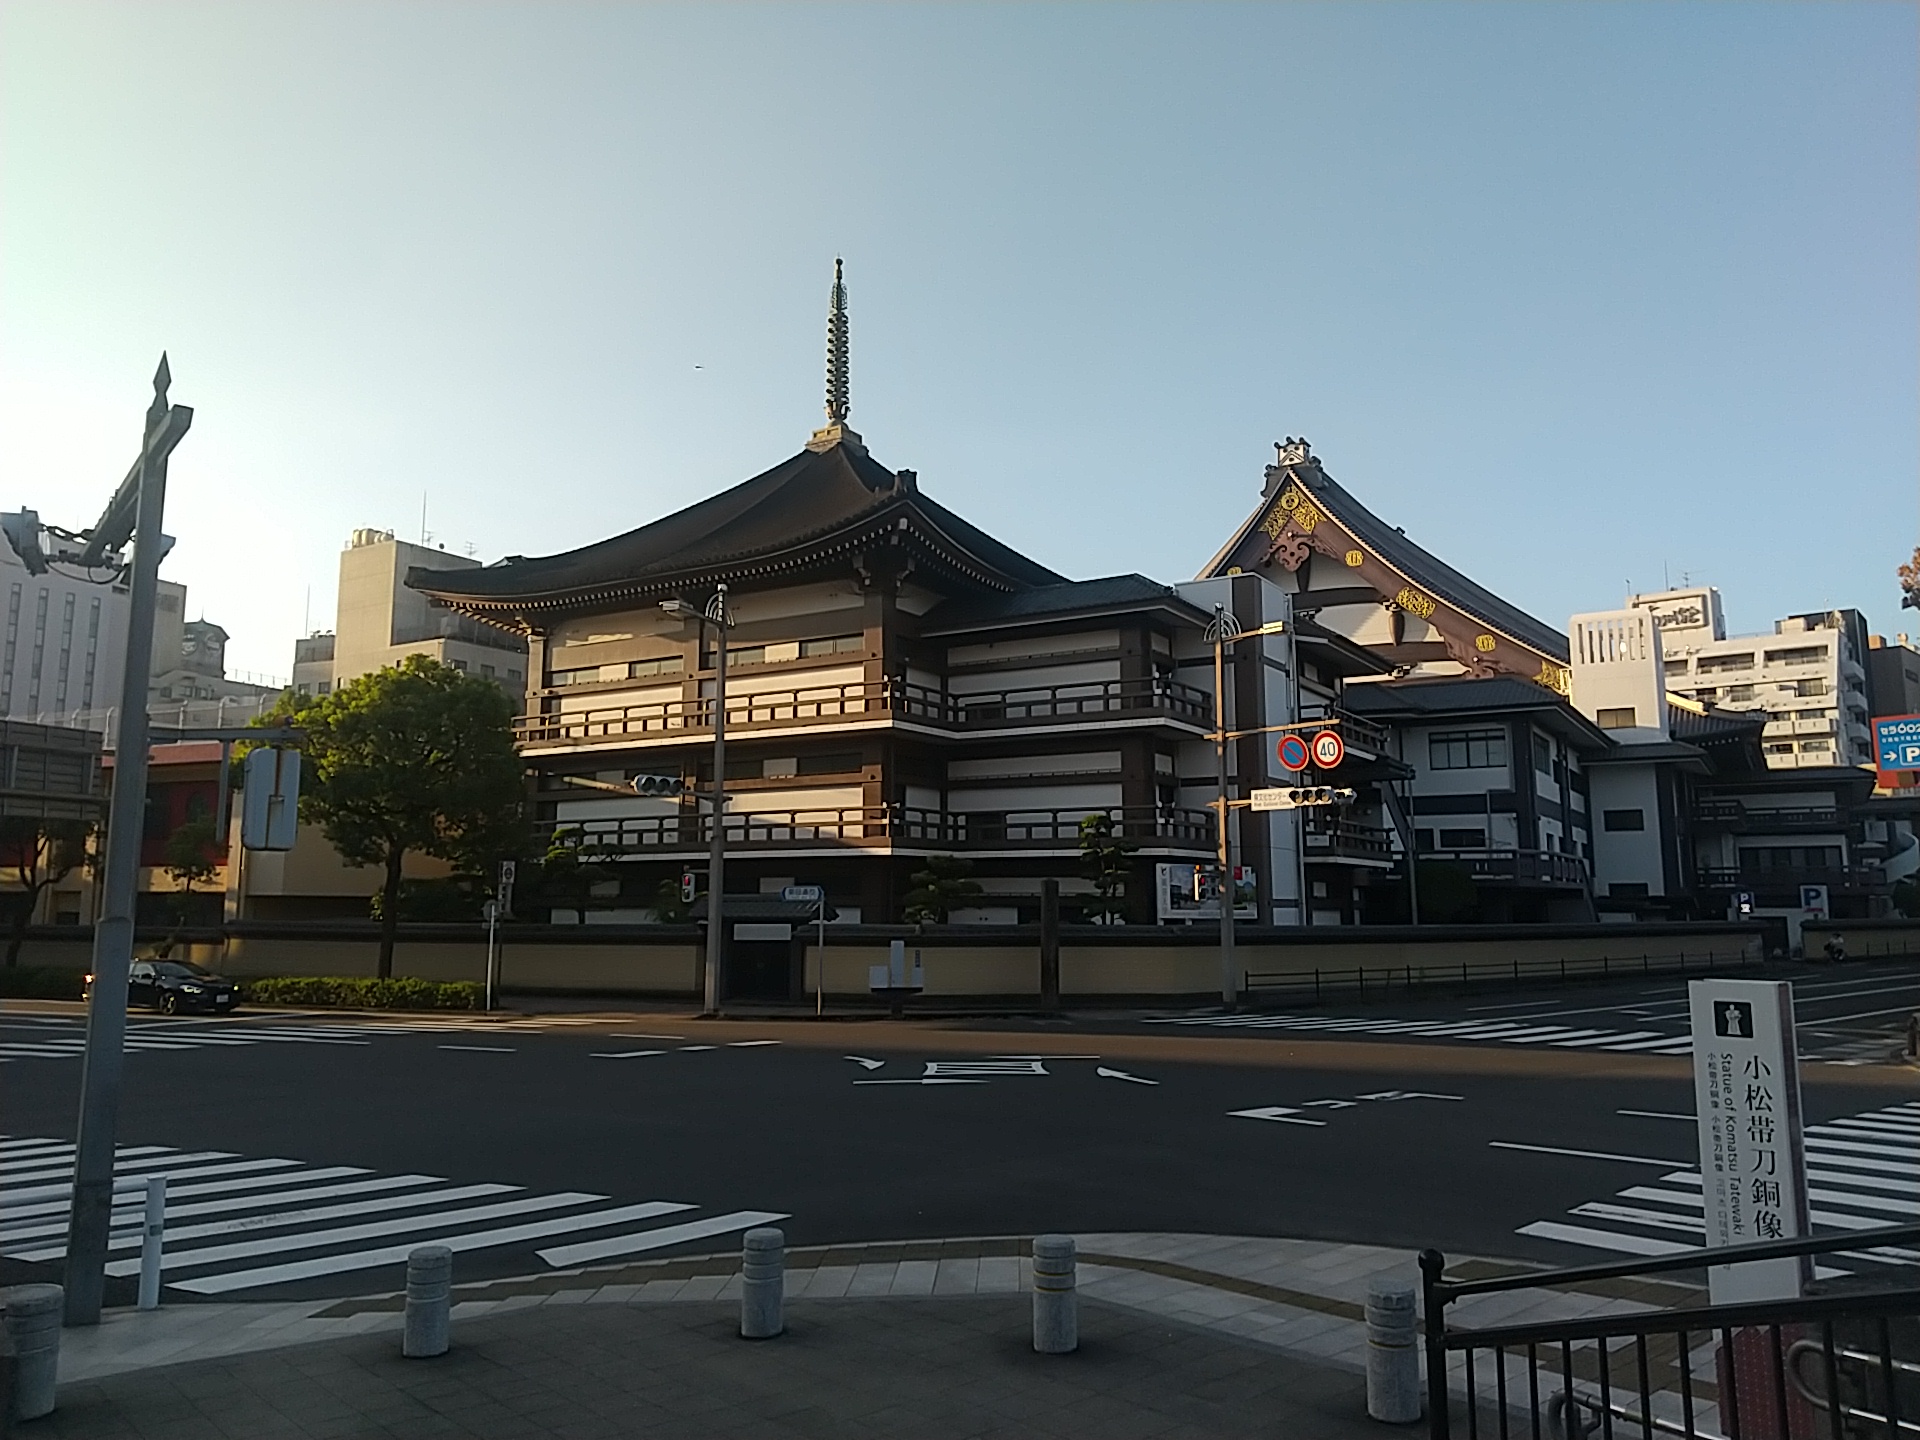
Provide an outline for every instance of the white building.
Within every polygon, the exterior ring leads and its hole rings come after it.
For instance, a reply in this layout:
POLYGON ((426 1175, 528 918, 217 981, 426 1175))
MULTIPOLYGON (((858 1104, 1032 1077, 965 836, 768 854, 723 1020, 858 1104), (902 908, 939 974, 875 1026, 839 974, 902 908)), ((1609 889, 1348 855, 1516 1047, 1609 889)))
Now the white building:
POLYGON ((501 629, 477 623, 401 583, 411 566, 448 571, 480 567, 480 561, 396 539, 392 532, 365 528, 354 531, 340 559, 335 628, 296 642, 292 688, 300 695, 323 695, 342 682, 398 663, 403 658, 417 653, 498 683, 516 698, 524 693, 527 669, 525 641, 501 629))
MULTIPOLYGON (((75 713, 112 710, 119 704, 124 664, 129 597, 123 582, 96 583, 61 569, 33 576, 8 544, 0 543, 0 605, 4 605, 4 638, 0 645, 0 715, 41 724, 73 724, 75 713)), ((120 567, 119 555, 96 577, 102 579, 120 567)))
POLYGON ((1866 660, 1854 632, 1861 628, 1851 612, 1794 616, 1776 622, 1773 635, 1726 636, 1717 588, 1698 587, 1631 596, 1628 607, 1649 612, 1660 631, 1666 689, 1722 710, 1766 712, 1763 747, 1770 769, 1867 765, 1873 762, 1866 660))

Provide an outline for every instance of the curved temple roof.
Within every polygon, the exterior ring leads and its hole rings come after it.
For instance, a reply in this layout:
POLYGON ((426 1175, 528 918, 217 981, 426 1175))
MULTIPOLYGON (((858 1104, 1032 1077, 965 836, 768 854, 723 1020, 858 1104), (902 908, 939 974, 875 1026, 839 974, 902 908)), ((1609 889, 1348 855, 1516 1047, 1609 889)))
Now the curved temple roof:
POLYGON ((854 443, 809 448, 741 484, 622 535, 561 554, 537 558, 513 557, 483 568, 452 571, 412 569, 405 583, 465 611, 498 615, 522 609, 555 610, 627 593, 669 591, 675 583, 728 578, 731 574, 791 570, 836 549, 891 529, 910 528, 919 542, 938 548, 947 563, 983 590, 1001 592, 1061 583, 1064 578, 1007 546, 918 492, 913 471, 890 472, 854 443))
POLYGON ((1502 636, 1533 656, 1564 669, 1570 658, 1566 635, 1519 609, 1431 554, 1368 509, 1327 474, 1302 440, 1281 444, 1279 462, 1267 470, 1268 483, 1260 505, 1201 574, 1204 579, 1238 569, 1252 571, 1278 562, 1293 570, 1308 549, 1339 555, 1357 573, 1352 577, 1381 591, 1381 599, 1393 604, 1407 594, 1396 586, 1402 580, 1414 589, 1413 605, 1438 603, 1497 634, 1479 642, 1477 651, 1491 656, 1490 667, 1504 673, 1520 673, 1520 658, 1496 638, 1502 636), (1354 553, 1326 543, 1339 532, 1367 553, 1357 564, 1354 553), (1299 522, 1293 514, 1303 493, 1319 511, 1299 522), (1332 520, 1331 535, 1313 535, 1317 520, 1332 520))

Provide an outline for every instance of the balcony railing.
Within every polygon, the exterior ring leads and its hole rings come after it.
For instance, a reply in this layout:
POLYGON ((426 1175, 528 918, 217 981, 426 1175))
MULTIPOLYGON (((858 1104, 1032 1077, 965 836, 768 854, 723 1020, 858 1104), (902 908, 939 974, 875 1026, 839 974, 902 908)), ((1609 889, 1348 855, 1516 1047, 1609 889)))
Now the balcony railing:
POLYGON ((1523 849, 1489 848, 1461 850, 1420 850, 1419 857, 1422 862, 1449 862, 1465 866, 1476 881, 1584 886, 1588 883, 1586 864, 1580 857, 1552 851, 1523 849))
POLYGON ((1883 869, 1877 865, 1850 866, 1756 867, 1700 867, 1696 873, 1700 887, 1712 890, 1792 891, 1803 885, 1824 885, 1831 890, 1860 891, 1884 888, 1888 883, 1883 869))
MULTIPOLYGON (((727 847, 744 849, 813 846, 881 847, 906 844, 956 850, 1062 848, 1079 846, 1081 822, 1091 813, 1109 816, 1116 836, 1146 847, 1206 853, 1214 848, 1212 814, 1203 810, 1120 807, 1091 812, 1084 809, 960 813, 899 806, 880 806, 728 813, 724 818, 727 847)), ((579 830, 581 843, 615 855, 641 855, 705 849, 711 833, 711 816, 684 814, 564 822, 569 829, 579 830)))
POLYGON ((1388 731, 1384 726, 1359 716, 1341 706, 1309 703, 1301 705, 1300 718, 1306 721, 1321 720, 1338 721, 1335 726, 1347 750, 1370 756, 1385 756, 1389 750, 1388 731))
POLYGON ((1308 858, 1337 858, 1387 861, 1393 859, 1392 831, 1343 819, 1322 821, 1310 818, 1305 827, 1305 840, 1308 858))
MULTIPOLYGON (((729 693, 725 700, 728 731, 791 727, 851 720, 894 718, 965 731, 1127 715, 1162 715, 1202 727, 1210 723, 1211 701, 1207 693, 1172 681, 1103 681, 955 695, 893 679, 750 693, 729 693)), ((524 745, 589 744, 711 731, 715 701, 707 697, 522 716, 515 720, 516 738, 524 745)))
POLYGON ((1693 812, 1696 822, 1739 831, 1781 832, 1815 830, 1840 830, 1846 827, 1845 815, 1836 807, 1753 808, 1736 799, 1700 799, 1695 802, 1693 812))

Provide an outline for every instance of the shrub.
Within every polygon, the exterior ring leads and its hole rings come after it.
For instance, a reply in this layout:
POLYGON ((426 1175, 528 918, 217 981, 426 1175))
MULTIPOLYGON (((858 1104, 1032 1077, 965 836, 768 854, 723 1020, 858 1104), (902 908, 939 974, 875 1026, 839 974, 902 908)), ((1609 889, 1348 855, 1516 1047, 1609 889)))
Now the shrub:
POLYGON ((77 1000, 83 998, 85 973, 81 970, 51 967, 0 968, 0 997, 22 999, 77 1000))
POLYGON ((439 982, 410 977, 377 978, 367 977, 270 977, 241 981, 242 999, 251 1003, 346 1008, 419 1010, 471 1010, 481 1008, 484 987, 474 982, 439 982))

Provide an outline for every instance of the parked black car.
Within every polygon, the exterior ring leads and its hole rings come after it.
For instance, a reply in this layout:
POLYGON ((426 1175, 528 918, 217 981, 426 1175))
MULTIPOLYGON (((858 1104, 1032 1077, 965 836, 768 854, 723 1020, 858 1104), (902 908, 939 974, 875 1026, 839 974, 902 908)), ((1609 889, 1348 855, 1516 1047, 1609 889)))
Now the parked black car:
MULTIPOLYGON (((238 1007, 238 988, 233 982, 190 962, 167 960, 136 960, 130 965, 128 981, 128 1007, 143 1006, 171 1014, 187 1012, 228 1013, 238 1007)), ((88 975, 87 991, 90 997, 92 976, 88 975)))

